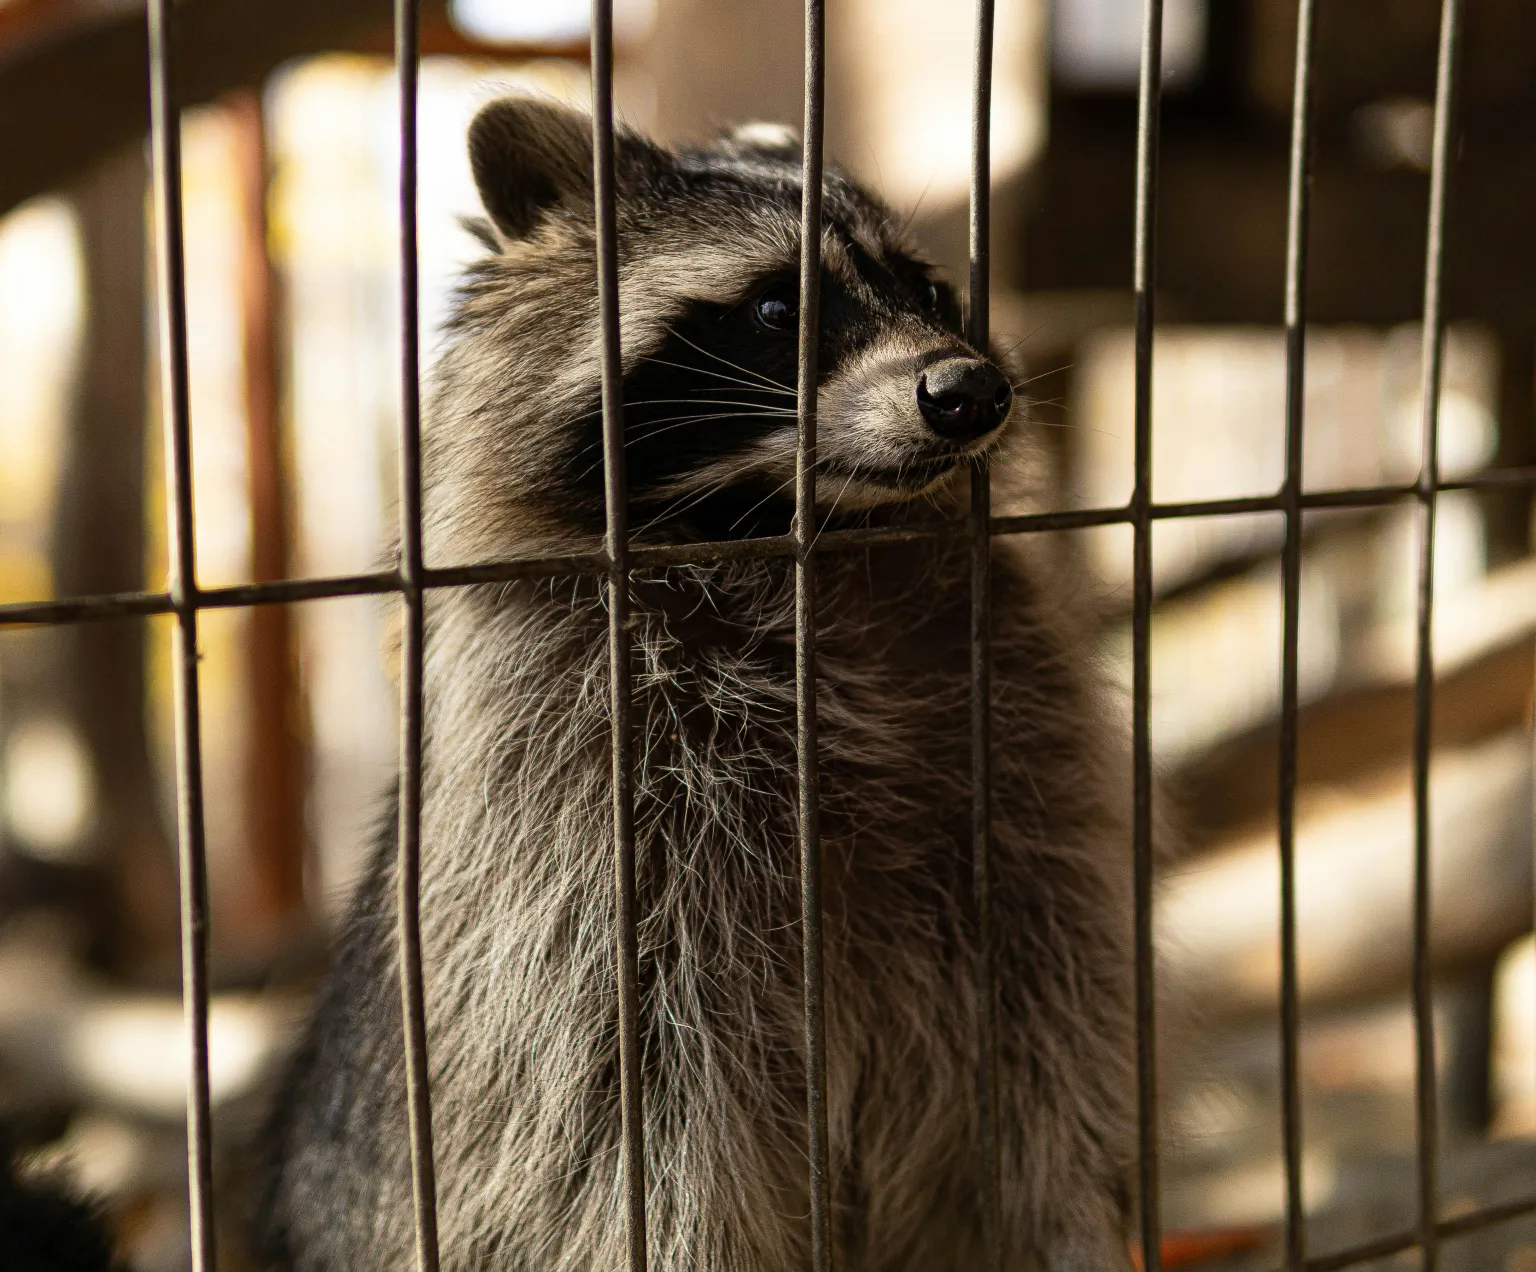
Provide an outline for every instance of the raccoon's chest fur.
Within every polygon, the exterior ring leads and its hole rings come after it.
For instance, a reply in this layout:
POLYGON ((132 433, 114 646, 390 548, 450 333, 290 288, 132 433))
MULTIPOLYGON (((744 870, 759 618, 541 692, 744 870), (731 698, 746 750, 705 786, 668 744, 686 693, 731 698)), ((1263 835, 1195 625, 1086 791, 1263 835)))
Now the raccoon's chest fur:
MULTIPOLYGON (((428 661, 421 905, 445 1267, 591 1269, 623 1266, 606 615, 596 583, 491 588, 433 603, 428 661)), ((792 586, 787 562, 641 579, 635 589, 635 815, 651 1266, 659 1269, 777 1269, 803 1265, 808 1241, 796 789, 792 586)), ((819 685, 830 1131, 840 1267, 964 1267, 976 1256, 975 996, 969 905, 969 693, 964 554, 904 548, 826 562, 819 685)), ((1102 788, 1071 667, 1021 579, 999 572, 998 741, 994 882, 1004 1104, 1030 1151, 1006 1153, 1005 1176, 1037 1202, 1085 1170, 1100 1191, 1118 1165, 1124 1009, 1118 886, 1093 844, 1116 819, 1102 788)), ((295 1266, 314 1269, 405 1257, 411 1226, 385 850, 331 980, 289 1114, 287 1160, 275 1202, 295 1266)), ((1033 1203, 1012 1219, 1017 1247, 1049 1245, 1033 1203)))

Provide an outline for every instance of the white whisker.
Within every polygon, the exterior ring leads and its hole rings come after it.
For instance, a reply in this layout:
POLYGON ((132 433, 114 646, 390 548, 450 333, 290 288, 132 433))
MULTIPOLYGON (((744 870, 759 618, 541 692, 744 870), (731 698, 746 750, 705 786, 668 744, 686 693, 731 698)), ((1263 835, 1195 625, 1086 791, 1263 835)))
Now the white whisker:
POLYGON ((706 356, 748 376, 775 390, 790 392, 784 386, 763 375, 700 346, 673 328, 671 333, 688 345, 706 356))
POLYGON ((695 367, 665 359, 653 357, 645 359, 647 363, 675 368, 681 370, 715 377, 727 383, 758 392, 769 392, 791 397, 796 396, 795 391, 770 381, 756 382, 702 367, 695 367))

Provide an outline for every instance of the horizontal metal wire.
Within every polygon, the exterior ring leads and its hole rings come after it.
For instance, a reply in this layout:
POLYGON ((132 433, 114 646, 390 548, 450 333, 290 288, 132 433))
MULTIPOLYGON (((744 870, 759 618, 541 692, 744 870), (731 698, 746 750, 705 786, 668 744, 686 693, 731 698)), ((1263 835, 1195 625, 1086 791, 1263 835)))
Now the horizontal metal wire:
MULTIPOLYGON (((196 589, 188 598, 195 609, 221 609, 398 593, 405 587, 397 570, 196 589)), ((138 591, 51 600, 0 604, 0 625, 54 625, 169 614, 176 609, 167 591, 138 591)), ((533 578, 606 574, 609 560, 602 551, 591 551, 422 570, 424 589, 450 588, 533 578)), ((632 570, 792 557, 795 543, 790 535, 669 545, 633 545, 629 555, 632 570)), ((968 536, 966 521, 825 531, 816 540, 817 553, 968 536)), ((1127 506, 992 517, 989 532, 996 536, 1071 530, 1132 522, 1135 513, 1127 506)), ((1281 494, 1151 505, 1153 521, 1285 511, 1281 494)), ((1421 488, 1415 484, 1327 490, 1303 493, 1300 504, 1306 509, 1383 507, 1418 496, 1421 488)), ((1438 491, 1536 488, 1536 466, 1496 470, 1438 483, 1438 491)))
MULTIPOLYGON (((1420 1242, 1419 1232, 1415 1230, 1396 1233, 1329 1254, 1308 1258, 1303 1265, 1307 1272, 1337 1272, 1417 1248, 1420 1242)), ((1514 1201, 1477 1209, 1436 1223, 1434 1229, 1437 1240, 1453 1239, 1536 1215, 1536 1195, 1514 1201)))

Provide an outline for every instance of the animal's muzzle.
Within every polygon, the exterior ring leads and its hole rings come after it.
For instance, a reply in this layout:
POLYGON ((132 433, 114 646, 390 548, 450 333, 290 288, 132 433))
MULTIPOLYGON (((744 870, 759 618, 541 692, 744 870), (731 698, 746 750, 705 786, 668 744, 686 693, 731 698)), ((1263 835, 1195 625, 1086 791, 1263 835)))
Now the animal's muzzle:
POLYGON ((969 442, 990 433, 1002 424, 1011 408, 1013 393, 1007 377, 988 361, 969 357, 951 357, 930 365, 919 375, 916 392, 920 413, 933 431, 948 440, 959 443, 969 442))

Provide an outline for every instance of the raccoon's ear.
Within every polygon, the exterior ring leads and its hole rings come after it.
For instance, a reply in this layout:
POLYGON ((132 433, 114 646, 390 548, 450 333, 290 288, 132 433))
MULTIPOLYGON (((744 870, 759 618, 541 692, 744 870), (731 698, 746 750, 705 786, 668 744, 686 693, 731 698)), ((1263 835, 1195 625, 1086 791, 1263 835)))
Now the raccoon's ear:
POLYGON ((802 141, 799 132, 786 124, 764 121, 754 121, 737 126, 728 136, 727 142, 732 148, 780 159, 799 159, 802 152, 802 141))
POLYGON ((592 148, 590 115, 549 99, 530 97, 505 97, 482 108, 469 127, 468 146, 472 170, 484 208, 499 232, 511 240, 523 238, 558 204, 590 205, 592 198, 592 148))

